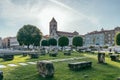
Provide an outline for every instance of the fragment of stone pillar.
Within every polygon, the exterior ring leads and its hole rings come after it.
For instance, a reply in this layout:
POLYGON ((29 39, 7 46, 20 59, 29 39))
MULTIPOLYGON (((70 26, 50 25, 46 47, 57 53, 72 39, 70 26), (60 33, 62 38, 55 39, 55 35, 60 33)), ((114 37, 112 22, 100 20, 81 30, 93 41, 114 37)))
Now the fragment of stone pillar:
POLYGON ((50 51, 49 56, 56 57, 58 53, 58 52, 59 51, 55 50, 51 52, 50 51))
POLYGON ((110 56, 112 61, 119 61, 119 55, 113 54, 110 56))
POLYGON ((98 53, 98 63, 105 63, 105 53, 98 53))
POLYGON ((43 77, 53 77, 54 75, 54 67, 52 62, 48 61, 38 61, 37 64, 37 66, 39 74, 40 75, 43 77))
POLYGON ((4 61, 13 60, 14 59, 14 55, 10 54, 11 55, 4 55, 3 58, 4 61))
POLYGON ((27 53, 23 53, 23 57, 26 57, 27 55, 27 53))
POLYGON ((3 80, 3 73, 4 72, 0 71, 0 80, 3 80))
POLYGON ((45 49, 41 49, 41 55, 45 55, 46 54, 45 49))
POLYGON ((120 80, 120 77, 118 77, 117 80, 120 80))
POLYGON ((39 58, 39 55, 36 53, 32 53, 31 55, 30 53, 31 59, 34 58, 39 58))
POLYGON ((71 51, 69 50, 70 51, 66 51, 65 50, 64 55, 71 55, 71 51))

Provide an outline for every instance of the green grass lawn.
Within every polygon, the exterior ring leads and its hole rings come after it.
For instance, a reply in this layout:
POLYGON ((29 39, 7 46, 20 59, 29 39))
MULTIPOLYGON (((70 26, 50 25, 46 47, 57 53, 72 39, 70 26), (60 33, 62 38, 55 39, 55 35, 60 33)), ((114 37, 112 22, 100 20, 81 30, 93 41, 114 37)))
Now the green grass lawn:
POLYGON ((61 51, 57 57, 49 57, 49 55, 41 56, 40 55, 39 59, 30 59, 30 57, 29 56, 25 57, 19 56, 15 56, 15 59, 12 61, 2 61, 4 60, 0 59, 0 64, 2 64, 6 65, 10 63, 18 64, 20 62, 26 62, 33 61, 44 60, 61 59, 65 58, 78 57, 84 57, 82 56, 88 57, 83 59, 70 61, 60 62, 55 62, 53 63, 55 68, 55 73, 53 78, 42 78, 42 77, 38 75, 38 71, 37 70, 36 65, 16 66, 18 67, 9 67, 2 69, 1 69, 4 73, 4 80, 116 80, 117 77, 120 77, 120 62, 115 62, 111 61, 109 57, 106 57, 106 63, 108 64, 98 64, 97 61, 97 56, 96 54, 84 53, 79 53, 75 52, 70 56, 64 56, 62 52, 61 51), (73 71, 69 70, 68 65, 68 63, 73 62, 77 62, 80 61, 91 61, 93 62, 92 67, 93 68, 79 71, 73 71), (88 77, 86 78, 83 76, 87 75, 88 77))

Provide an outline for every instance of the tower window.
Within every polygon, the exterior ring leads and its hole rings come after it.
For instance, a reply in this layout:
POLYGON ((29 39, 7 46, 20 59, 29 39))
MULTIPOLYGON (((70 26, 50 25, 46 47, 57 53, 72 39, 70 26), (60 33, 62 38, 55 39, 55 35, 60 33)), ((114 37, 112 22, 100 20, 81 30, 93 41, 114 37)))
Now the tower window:
POLYGON ((53 27, 56 27, 56 25, 53 25, 53 27))

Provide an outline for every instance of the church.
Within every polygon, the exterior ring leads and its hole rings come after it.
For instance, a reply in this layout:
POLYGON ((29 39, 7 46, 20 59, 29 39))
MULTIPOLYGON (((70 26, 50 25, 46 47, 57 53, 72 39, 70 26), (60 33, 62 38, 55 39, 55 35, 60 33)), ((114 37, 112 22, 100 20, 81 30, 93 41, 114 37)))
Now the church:
POLYGON ((57 22, 53 17, 49 24, 49 34, 50 38, 53 38, 57 40, 58 42, 58 40, 61 36, 65 36, 68 37, 69 41, 69 45, 72 45, 72 40, 74 36, 78 36, 79 34, 79 33, 75 31, 73 32, 68 32, 58 31, 57 29, 58 25, 57 27, 57 22))

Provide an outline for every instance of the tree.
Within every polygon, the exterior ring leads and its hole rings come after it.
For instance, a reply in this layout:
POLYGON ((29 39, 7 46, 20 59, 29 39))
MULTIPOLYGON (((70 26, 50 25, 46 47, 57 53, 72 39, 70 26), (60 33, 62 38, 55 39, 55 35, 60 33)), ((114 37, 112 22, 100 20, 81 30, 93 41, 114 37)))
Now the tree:
POLYGON ((30 25, 24 25, 22 28, 21 27, 17 33, 17 39, 20 45, 27 45, 28 49, 29 49, 30 44, 31 45, 35 46, 39 46, 40 45, 40 41, 42 37, 42 33, 36 26, 30 25))
POLYGON ((57 40, 53 38, 50 38, 49 41, 49 45, 52 46, 56 46, 57 44, 57 40))
POLYGON ((41 45, 42 46, 49 46, 49 44, 48 40, 42 40, 41 45))
POLYGON ((68 46, 69 42, 69 39, 65 36, 63 36, 59 38, 58 41, 58 45, 62 47, 62 50, 64 46, 68 46))
POLYGON ((115 37, 115 44, 120 46, 120 33, 117 33, 115 37))
POLYGON ((72 43, 76 48, 79 46, 83 46, 83 38, 79 36, 77 36, 73 38, 72 43))

